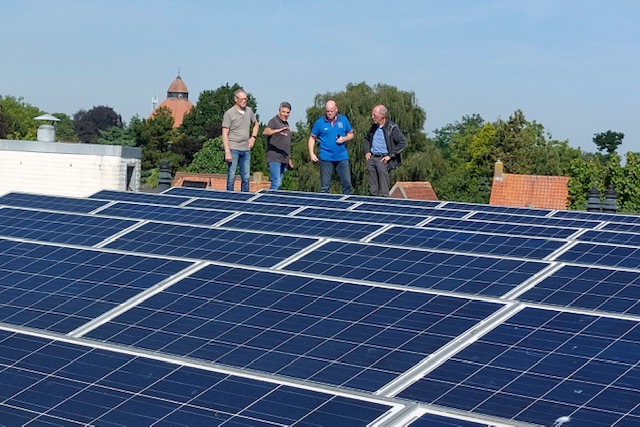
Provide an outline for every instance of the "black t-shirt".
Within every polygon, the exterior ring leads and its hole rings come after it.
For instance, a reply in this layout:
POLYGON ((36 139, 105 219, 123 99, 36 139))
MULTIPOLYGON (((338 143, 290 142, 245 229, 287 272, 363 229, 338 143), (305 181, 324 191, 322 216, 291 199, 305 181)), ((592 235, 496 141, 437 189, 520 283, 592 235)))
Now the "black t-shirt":
MULTIPOLYGON (((271 162, 288 163, 291 151, 291 129, 277 133, 267 137, 267 144, 266 161, 271 162)), ((270 129, 277 130, 289 126, 288 122, 282 120, 277 114, 269 121, 267 125, 270 129)))

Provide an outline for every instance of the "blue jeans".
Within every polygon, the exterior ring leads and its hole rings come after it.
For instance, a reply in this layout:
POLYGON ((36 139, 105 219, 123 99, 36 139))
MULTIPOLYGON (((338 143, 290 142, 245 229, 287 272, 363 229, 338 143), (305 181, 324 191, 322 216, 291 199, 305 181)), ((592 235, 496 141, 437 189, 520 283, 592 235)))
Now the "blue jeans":
POLYGON ((284 172, 288 169, 288 165, 284 163, 276 162, 268 162, 270 174, 270 179, 271 183, 270 190, 278 190, 281 186, 284 172))
POLYGON ((342 187, 342 192, 347 195, 351 194, 352 190, 349 163, 348 158, 347 160, 337 161, 325 161, 321 160, 319 161, 320 167, 321 193, 328 193, 329 191, 334 168, 337 173, 342 187))
POLYGON ((227 172, 227 191, 233 191, 236 177, 236 171, 239 164, 240 168, 241 186, 241 191, 245 192, 249 192, 250 170, 251 150, 237 150, 231 149, 232 161, 227 163, 228 167, 227 172))

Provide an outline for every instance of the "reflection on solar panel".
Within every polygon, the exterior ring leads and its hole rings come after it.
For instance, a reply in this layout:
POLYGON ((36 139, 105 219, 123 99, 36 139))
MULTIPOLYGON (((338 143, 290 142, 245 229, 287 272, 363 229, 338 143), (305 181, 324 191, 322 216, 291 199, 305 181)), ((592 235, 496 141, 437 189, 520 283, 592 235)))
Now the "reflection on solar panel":
POLYGON ((501 222, 505 223, 526 224, 553 226, 559 227, 580 228, 593 228, 598 226, 602 223, 597 220, 590 220, 549 217, 538 217, 518 215, 480 212, 475 212, 466 219, 468 219, 501 222))
POLYGON ((280 233, 297 234, 311 236, 331 237, 355 240, 359 240, 380 229, 381 225, 372 225, 340 221, 313 219, 244 213, 224 223, 224 227, 236 228, 259 231, 268 231, 276 233, 280 233))
POLYGON ((315 239, 258 233, 190 226, 174 225, 158 223, 147 223, 107 244, 107 248, 126 250, 128 251, 194 259, 212 260, 247 265, 270 267, 297 253, 317 241, 315 239))
POLYGON ((525 257, 535 259, 542 259, 550 254, 565 244, 563 241, 538 238, 528 238, 513 236, 482 234, 432 229, 423 229, 404 227, 391 227, 375 237, 372 242, 403 246, 485 254, 501 255, 517 257, 525 257))
POLYGON ((212 225, 230 216, 230 212, 187 208, 182 208, 158 205, 148 205, 135 203, 117 202, 97 212, 100 214, 120 217, 184 223, 206 225, 212 225))
POLYGON ((139 426, 162 425, 168 426, 253 425, 367 425, 391 408, 389 404, 345 397, 201 369, 116 352, 97 349, 36 337, 0 331, 0 358, 3 368, 0 372, 1 394, 0 415, 3 425, 45 425, 54 426, 120 425, 139 426))
POLYGON ((134 221, 103 217, 46 212, 33 210, 6 208, 0 208, 0 235, 4 236, 52 242, 91 246, 98 244, 105 239, 134 225, 134 221))
POLYGON ((295 213, 295 216, 323 219, 337 219, 351 221, 356 221, 368 223, 390 224, 413 225, 417 225, 425 220, 424 216, 371 212, 346 211, 334 209, 318 208, 307 207, 295 213))
POLYGON ((100 207, 104 206, 109 202, 103 201, 53 196, 37 195, 18 193, 8 193, 0 198, 0 205, 12 206, 30 208, 52 210, 81 213, 89 213, 100 207))
POLYGON ((408 426, 467 427, 490 426, 618 427, 640 425, 640 249, 638 216, 571 212, 281 191, 239 193, 177 187, 161 195, 106 191, 85 199, 11 193, 0 198, 0 385, 0 425, 193 425, 408 426))
POLYGON ((67 333, 189 266, 187 262, 109 253, 92 250, 84 250, 47 245, 24 243, 0 239, 0 322, 67 333))
POLYGON ((503 234, 526 236, 532 236, 554 238, 567 238, 576 232, 578 228, 557 227, 549 226, 527 225, 503 223, 484 221, 453 219, 439 218, 435 218, 423 226, 458 230, 475 231, 479 232, 503 234))
POLYGON ((605 311, 623 314, 640 315, 640 273, 636 271, 627 271, 599 268, 566 265, 546 278, 522 295, 518 299, 555 305, 605 311))
POLYGON ((123 201, 136 202, 140 203, 155 204, 174 206, 180 205, 190 200, 189 198, 183 197, 169 196, 158 194, 119 191, 103 190, 91 196, 92 199, 123 201))
POLYGON ((531 308, 526 308, 447 360, 426 376, 400 393, 401 397, 519 421, 558 426, 570 421, 569 425, 586 426, 640 425, 640 415, 636 411, 639 402, 637 389, 640 370, 637 359, 640 352, 640 328, 638 322, 531 308))
POLYGON ((501 307, 497 304, 471 300, 364 286, 249 270, 210 266, 195 273, 114 320, 89 333, 89 337, 256 370, 364 390, 375 391, 446 343, 501 307))
POLYGON ((285 205, 279 205, 252 203, 238 201, 226 200, 202 199, 195 199, 184 206, 199 208, 214 209, 232 211, 258 213, 267 213, 283 215, 287 215, 299 209, 297 206, 285 205))
POLYGON ((318 274, 348 279, 364 280, 373 282, 402 285, 478 295, 501 296, 510 291, 547 266, 547 263, 531 261, 444 253, 350 243, 331 242, 318 248, 286 266, 286 270, 318 274))

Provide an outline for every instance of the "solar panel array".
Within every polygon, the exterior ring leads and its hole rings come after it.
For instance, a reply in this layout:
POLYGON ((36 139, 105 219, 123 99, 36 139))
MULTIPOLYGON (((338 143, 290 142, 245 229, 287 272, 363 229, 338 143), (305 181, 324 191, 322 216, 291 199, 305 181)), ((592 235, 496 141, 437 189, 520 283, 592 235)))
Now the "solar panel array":
POLYGON ((435 426, 640 426, 640 216, 501 207, 471 204, 273 191, 242 193, 173 187, 162 194, 103 191, 85 199, 9 192, 0 201, 0 425, 100 425, 435 426))

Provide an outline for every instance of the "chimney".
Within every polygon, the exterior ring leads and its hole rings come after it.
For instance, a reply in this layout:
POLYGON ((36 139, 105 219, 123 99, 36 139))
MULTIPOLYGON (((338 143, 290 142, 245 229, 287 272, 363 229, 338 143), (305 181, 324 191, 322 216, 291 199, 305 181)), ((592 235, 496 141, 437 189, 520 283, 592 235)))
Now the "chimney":
POLYGON ((601 210, 600 193, 598 189, 594 186, 592 186, 588 193, 588 197, 586 207, 587 212, 600 212, 601 210))
POLYGON ((495 164, 494 171, 494 180, 497 181, 502 181, 503 179, 503 163, 498 159, 495 164))
POLYGON ((604 201, 602 207, 602 211, 608 213, 617 213, 618 209, 617 200, 617 194, 613 187, 614 186, 609 186, 605 191, 605 196, 604 201))
POLYGON ((37 141, 46 142, 55 142, 55 127, 52 125, 57 121, 61 120, 50 114, 45 114, 36 117, 33 119, 37 120, 48 121, 52 123, 48 124, 44 124, 39 126, 37 132, 37 141))

